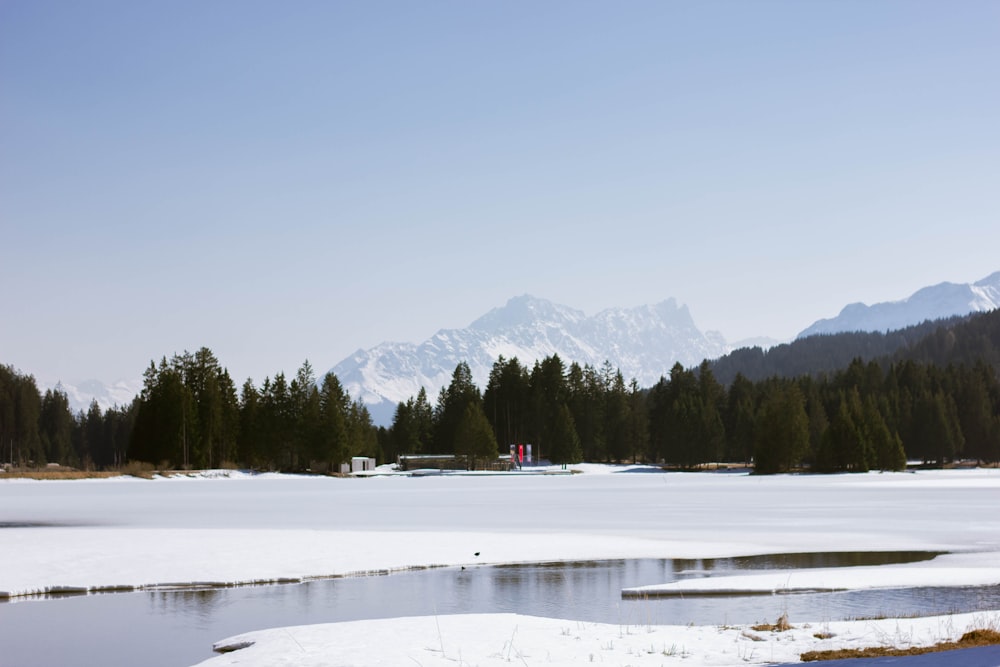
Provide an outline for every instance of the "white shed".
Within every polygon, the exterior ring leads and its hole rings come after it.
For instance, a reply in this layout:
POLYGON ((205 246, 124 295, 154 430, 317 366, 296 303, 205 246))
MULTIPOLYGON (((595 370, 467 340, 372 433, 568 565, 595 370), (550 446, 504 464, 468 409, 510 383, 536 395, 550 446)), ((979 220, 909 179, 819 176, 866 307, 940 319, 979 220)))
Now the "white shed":
POLYGON ((351 462, 351 472, 354 473, 374 470, 376 466, 376 459, 369 457, 352 457, 351 462))

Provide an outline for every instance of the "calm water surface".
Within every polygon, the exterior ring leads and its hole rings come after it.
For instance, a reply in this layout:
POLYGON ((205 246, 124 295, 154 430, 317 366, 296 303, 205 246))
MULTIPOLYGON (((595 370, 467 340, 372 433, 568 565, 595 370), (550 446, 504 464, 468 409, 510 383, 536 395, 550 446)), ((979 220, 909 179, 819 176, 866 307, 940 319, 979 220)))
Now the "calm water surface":
POLYGON ((922 552, 791 554, 758 557, 693 560, 626 560, 424 570, 382 576, 322 580, 299 584, 218 589, 124 593, 30 600, 0 605, 0 663, 6 667, 87 665, 183 667, 212 657, 211 644, 233 634, 269 627, 399 616, 491 612, 509 612, 595 622, 639 624, 707 624, 771 622, 785 612, 790 618, 817 621, 876 616, 930 614, 1000 608, 1000 587, 906 589, 794 595, 635 600, 621 599, 622 588, 675 581, 680 578, 755 569, 870 565, 928 560, 937 554, 922 552))

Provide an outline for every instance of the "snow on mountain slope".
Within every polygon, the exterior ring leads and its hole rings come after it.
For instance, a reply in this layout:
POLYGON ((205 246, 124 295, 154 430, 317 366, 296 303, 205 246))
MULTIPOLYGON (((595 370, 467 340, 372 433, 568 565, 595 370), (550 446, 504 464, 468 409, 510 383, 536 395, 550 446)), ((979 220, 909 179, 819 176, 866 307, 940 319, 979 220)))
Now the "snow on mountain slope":
POLYGON ((599 366, 608 361, 622 372, 627 380, 634 378, 644 387, 651 386, 677 362, 689 366, 724 353, 729 349, 721 335, 713 332, 704 333, 697 329, 687 308, 670 299, 656 305, 624 309, 608 309, 590 318, 580 311, 542 299, 526 295, 510 299, 505 306, 491 310, 464 329, 441 330, 421 344, 384 343, 368 350, 360 350, 331 369, 352 397, 362 400, 368 407, 376 424, 390 424, 396 405, 416 395, 421 387, 426 388, 430 403, 434 403, 441 388, 447 386, 458 362, 467 361, 477 385, 484 390, 491 369, 498 357, 515 358, 529 368, 538 360, 556 354, 567 364, 574 362, 599 366))
POLYGON ((97 380, 88 380, 75 384, 69 384, 61 382, 49 383, 43 382, 39 384, 42 391, 50 388, 66 394, 71 411, 75 413, 88 410, 92 401, 96 400, 103 411, 113 407, 126 407, 141 390, 143 385, 141 380, 132 381, 120 380, 110 385, 97 380))
POLYGON ((810 335, 857 331, 883 331, 900 329, 927 321, 976 312, 984 312, 1000 307, 1000 271, 972 284, 958 284, 946 282, 920 289, 908 298, 898 301, 878 303, 871 306, 861 303, 848 304, 837 317, 819 320, 799 334, 799 339, 810 335))

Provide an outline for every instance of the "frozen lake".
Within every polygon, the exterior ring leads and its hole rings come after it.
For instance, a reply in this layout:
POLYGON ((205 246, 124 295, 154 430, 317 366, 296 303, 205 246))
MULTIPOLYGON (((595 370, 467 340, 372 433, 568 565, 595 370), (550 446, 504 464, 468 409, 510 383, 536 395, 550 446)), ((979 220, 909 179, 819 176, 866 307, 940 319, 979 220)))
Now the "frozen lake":
POLYGON ((661 624, 715 624, 771 621, 782 612, 818 621, 857 616, 996 609, 1000 567, 999 475, 995 470, 821 477, 815 476, 754 477, 731 474, 616 473, 596 467, 588 474, 546 478, 492 477, 349 479, 271 477, 60 482, 0 481, 0 590, 23 601, 0 605, 0 637, 12 652, 19 645, 34 665, 65 664, 66 652, 90 643, 118 656, 158 646, 143 664, 186 665, 209 656, 212 641, 257 628, 360 618, 507 611, 556 618, 661 624), (739 570, 754 577, 753 562, 729 557, 809 552, 823 555, 793 564, 816 577, 838 570, 829 553, 870 552, 950 552, 934 559, 885 565, 853 563, 851 591, 811 595, 743 596, 737 598, 689 597, 678 600, 622 600, 621 588, 670 582, 696 571, 716 579, 739 570), (16 597, 60 587, 76 589, 200 582, 229 583, 288 578, 324 577, 413 566, 454 566, 378 577, 344 578, 290 585, 32 599, 16 597), (888 571, 905 584, 890 590, 874 588, 888 571), (551 561, 586 561, 569 567, 528 564, 551 561), (45 663, 44 653, 68 647, 45 663))

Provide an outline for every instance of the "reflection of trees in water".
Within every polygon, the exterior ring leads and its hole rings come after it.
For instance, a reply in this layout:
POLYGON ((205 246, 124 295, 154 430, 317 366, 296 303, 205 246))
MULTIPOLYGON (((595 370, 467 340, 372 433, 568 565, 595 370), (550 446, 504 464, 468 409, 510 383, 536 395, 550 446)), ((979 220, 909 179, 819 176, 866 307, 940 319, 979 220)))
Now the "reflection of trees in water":
POLYGON ((221 605, 230 590, 225 588, 199 588, 149 592, 151 608, 164 615, 175 615, 194 616, 206 620, 211 616, 215 609, 221 605))
POLYGON ((393 616, 450 613, 511 612, 612 623, 759 622, 786 611, 802 617, 845 618, 972 611, 1000 607, 1000 587, 990 587, 859 591, 786 596, 771 601, 743 596, 705 599, 622 599, 622 588, 669 582, 701 572, 705 574, 796 567, 838 567, 913 562, 934 557, 930 552, 842 552, 830 553, 775 554, 748 557, 711 559, 645 559, 470 567, 400 573, 376 577, 339 578, 295 584, 224 588, 209 587, 148 592, 151 606, 158 615, 190 618, 199 626, 234 613, 319 622, 393 616))
MULTIPOLYGON (((310 591, 306 583, 291 582, 263 583, 240 585, 196 585, 149 591, 144 594, 150 595, 150 607, 159 613, 166 615, 178 614, 201 617, 206 619, 215 611, 222 607, 236 602, 253 603, 253 598, 258 597, 266 601, 269 606, 284 606, 307 611, 311 605, 320 604, 316 591, 310 591)), ((316 583, 332 585, 334 580, 314 582, 316 583)), ((329 605, 328 601, 322 604, 329 605)))
POLYGON ((705 571, 829 568, 901 564, 919 562, 933 559, 945 552, 923 551, 846 551, 844 552, 814 552, 769 554, 735 557, 695 559, 674 559, 672 568, 675 573, 705 571))
MULTIPOLYGON (((306 611, 312 610, 314 606, 319 604, 316 595, 311 594, 308 584, 297 584, 293 585, 279 585, 276 590, 281 597, 282 602, 287 601, 295 605, 299 609, 306 611)), ((325 591, 328 596, 335 596, 336 592, 336 581, 325 581, 321 582, 317 581, 316 584, 323 583, 325 591)))
POLYGON ((493 567, 486 575, 497 590, 494 597, 505 605, 505 610, 535 615, 548 615, 556 617, 570 617, 581 612, 594 617, 585 620, 606 620, 613 623, 617 614, 613 611, 600 612, 598 608, 618 607, 621 588, 639 572, 640 576, 661 578, 668 561, 647 559, 639 561, 617 560, 514 565, 493 567))

